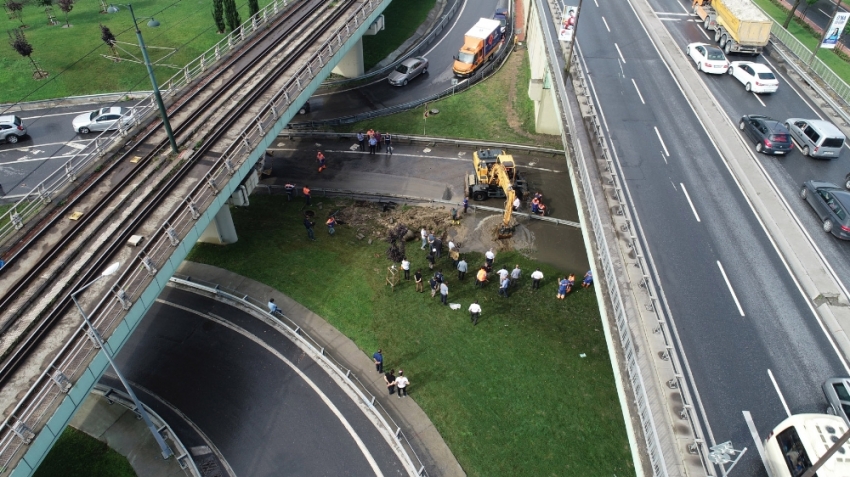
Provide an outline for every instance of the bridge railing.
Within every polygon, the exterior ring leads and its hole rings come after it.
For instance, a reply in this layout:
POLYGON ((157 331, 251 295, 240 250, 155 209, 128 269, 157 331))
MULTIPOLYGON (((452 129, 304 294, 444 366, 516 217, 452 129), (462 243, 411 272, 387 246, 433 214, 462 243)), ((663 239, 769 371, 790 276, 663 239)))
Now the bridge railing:
POLYGON ((327 350, 327 346, 308 334, 299 323, 284 314, 270 314, 265 302, 233 289, 229 289, 218 284, 209 282, 186 276, 176 276, 171 278, 172 283, 214 295, 224 300, 240 304, 250 309, 278 329, 284 331, 289 338, 298 341, 313 351, 317 359, 324 361, 360 398, 363 402, 375 415, 389 433, 394 435, 396 441, 405 457, 407 467, 418 476, 427 476, 424 465, 400 426, 381 403, 358 378, 354 371, 343 365, 327 350))
MULTIPOLYGON (((174 210, 147 242, 140 246, 134 263, 127 266, 106 294, 102 296, 90 314, 91 321, 106 341, 122 322, 131 306, 141 298, 161 266, 171 260, 176 248, 195 226, 196 222, 217 197, 222 188, 248 159, 250 154, 265 134, 271 131, 283 111, 292 106, 303 90, 380 4, 382 0, 365 0, 340 28, 334 31, 307 62, 269 102, 215 163, 211 165, 205 176, 183 200, 182 205, 174 210)), ((0 469, 8 468, 25 445, 33 440, 70 389, 70 384, 82 379, 97 351, 82 324, 71 336, 20 400, 0 428, 0 469)), ((151 303, 156 295, 149 292, 145 297, 147 303, 151 303)), ((160 290, 166 283, 160 283, 160 290)))
MULTIPOLYGON (((125 138, 129 131, 159 113, 152 93, 133 106, 133 120, 131 124, 123 125, 116 131, 103 132, 83 148, 78 149, 65 163, 62 168, 55 171, 22 197, 7 211, 0 216, 0 243, 2 243, 34 217, 48 204, 56 198, 67 185, 77 180, 79 174, 91 164, 103 157, 125 138)), ((190 83, 203 75, 225 55, 230 53, 252 34, 297 0, 273 0, 267 6, 194 60, 189 63, 159 87, 166 96, 176 96, 190 83)), ((8 263, 11 257, 5 257, 8 263)))

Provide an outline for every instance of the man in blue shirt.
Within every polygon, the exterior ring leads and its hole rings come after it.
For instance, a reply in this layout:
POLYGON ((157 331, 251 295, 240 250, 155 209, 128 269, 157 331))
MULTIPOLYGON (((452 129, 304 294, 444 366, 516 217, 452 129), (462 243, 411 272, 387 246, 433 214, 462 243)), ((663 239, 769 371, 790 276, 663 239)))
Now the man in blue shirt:
POLYGON ((378 351, 373 354, 373 358, 377 373, 382 373, 383 371, 383 360, 382 351, 380 348, 378 351))
POLYGON ((277 313, 278 314, 282 314, 282 312, 276 304, 273 298, 270 298, 268 303, 267 305, 269 309, 269 312, 273 314, 277 313))

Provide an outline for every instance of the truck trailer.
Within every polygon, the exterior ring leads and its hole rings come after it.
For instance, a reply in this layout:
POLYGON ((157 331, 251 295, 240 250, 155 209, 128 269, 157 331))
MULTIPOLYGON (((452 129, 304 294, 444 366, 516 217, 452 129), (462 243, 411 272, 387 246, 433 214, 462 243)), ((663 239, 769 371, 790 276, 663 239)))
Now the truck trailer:
POLYGON ((492 57, 504 40, 505 29, 499 19, 493 19, 481 18, 466 34, 464 38, 464 44, 455 58, 453 69, 454 74, 459 77, 469 77, 482 65, 492 57))
POLYGON ((702 19, 704 28, 715 33, 714 39, 727 55, 733 52, 742 53, 760 54, 769 41, 770 37, 771 20, 749 0, 693 0, 693 12, 702 19))

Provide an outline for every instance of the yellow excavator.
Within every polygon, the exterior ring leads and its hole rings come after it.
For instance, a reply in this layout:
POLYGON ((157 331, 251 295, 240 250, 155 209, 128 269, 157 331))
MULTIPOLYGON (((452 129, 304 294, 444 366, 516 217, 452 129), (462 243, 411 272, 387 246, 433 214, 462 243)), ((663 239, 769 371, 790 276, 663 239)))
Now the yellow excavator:
POLYGON ((508 238, 512 236, 515 226, 512 216, 512 208, 515 197, 522 199, 527 191, 527 184, 517 170, 512 156, 500 149, 481 149, 473 153, 473 164, 475 173, 467 176, 468 196, 477 201, 485 200, 490 197, 499 198, 505 198, 505 208, 502 222, 496 232, 499 239, 508 238))

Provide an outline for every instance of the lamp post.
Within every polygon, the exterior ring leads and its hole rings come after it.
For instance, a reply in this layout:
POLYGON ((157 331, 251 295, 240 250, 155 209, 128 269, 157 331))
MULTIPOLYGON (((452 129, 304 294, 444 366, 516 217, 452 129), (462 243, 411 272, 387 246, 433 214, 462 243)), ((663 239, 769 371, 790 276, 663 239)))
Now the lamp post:
MULTIPOLYGON (((141 50, 146 68, 152 84, 154 94, 160 113, 172 150, 175 154, 179 152, 168 118, 166 109, 163 102, 149 57, 133 8, 131 4, 126 4, 131 14, 134 25, 135 31, 141 50)), ((115 4, 111 4, 107 9, 107 13, 116 13, 120 10, 115 4)), ((148 23, 148 27, 157 27, 161 24, 152 17, 148 23)), ((125 4, 116 4, 120 6, 125 4)))
POLYGON ((77 300, 76 295, 80 293, 101 279, 115 273, 120 267, 120 263, 116 262, 103 271, 99 277, 74 292, 70 295, 79 312, 82 316, 88 329, 91 338, 102 351, 124 387, 134 402, 137 410, 139 414, 152 434, 160 448, 163 459, 166 459, 173 455, 173 452, 167 444, 161 435, 154 426, 148 414, 119 369, 113 359, 110 352, 106 348, 98 332, 93 325, 77 300))

